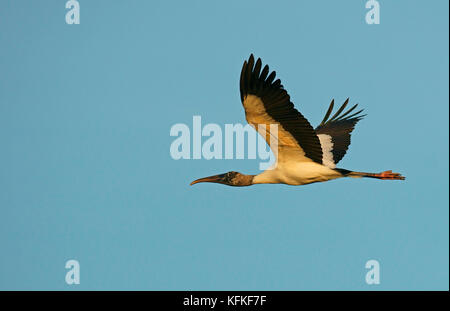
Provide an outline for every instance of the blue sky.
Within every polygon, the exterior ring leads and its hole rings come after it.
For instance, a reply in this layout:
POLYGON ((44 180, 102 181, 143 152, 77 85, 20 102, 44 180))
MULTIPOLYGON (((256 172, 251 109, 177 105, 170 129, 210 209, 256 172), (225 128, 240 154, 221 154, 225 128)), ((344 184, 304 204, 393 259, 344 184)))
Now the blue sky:
POLYGON ((6 1, 0 2, 0 140, 3 147, 0 157, 0 289, 5 290, 372 290, 449 290, 448 101, 448 1, 380 1, 380 25, 365 24, 365 1, 129 1, 80 1, 80 25, 65 24, 65 1, 6 1), (389 169, 405 174, 406 182, 344 179, 298 187, 282 185, 260 185, 237 189, 215 184, 188 185, 192 179, 233 170, 253 174, 258 173, 258 160, 173 160, 170 155, 170 128, 177 123, 191 124, 193 115, 201 115, 203 123, 245 123, 238 84, 241 65, 251 52, 275 69, 298 109, 315 125, 319 124, 332 98, 340 103, 350 96, 350 103, 359 103, 369 115, 356 126, 350 149, 338 167, 354 170, 376 172, 389 169), (81 265, 81 285, 65 284, 65 261, 76 258, 81 265), (381 282, 378 286, 365 284, 365 262, 373 258, 380 262, 381 282))

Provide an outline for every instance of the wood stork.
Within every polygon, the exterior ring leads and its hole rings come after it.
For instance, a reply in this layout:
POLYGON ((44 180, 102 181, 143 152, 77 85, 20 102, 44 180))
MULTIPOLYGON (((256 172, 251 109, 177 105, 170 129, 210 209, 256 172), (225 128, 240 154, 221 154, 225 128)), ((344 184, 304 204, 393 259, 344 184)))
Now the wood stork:
POLYGON ((352 113, 356 109, 357 104, 344 112, 349 100, 347 99, 331 118, 334 105, 334 99, 331 103, 322 122, 314 129, 303 115, 295 109, 290 97, 279 79, 275 80, 276 75, 275 71, 270 72, 267 64, 262 69, 262 63, 259 57, 255 63, 253 54, 251 54, 248 61, 244 61, 240 78, 240 94, 246 117, 247 122, 255 128, 262 124, 265 125, 266 132, 260 133, 269 145, 270 141, 270 124, 277 124, 277 158, 275 166, 257 175, 247 175, 232 171, 227 173, 198 179, 192 182, 191 185, 203 182, 219 183, 231 186, 247 186, 255 184, 280 183, 291 185, 302 185, 317 182, 322 182, 342 177, 366 177, 384 180, 405 180, 401 174, 390 171, 374 173, 357 172, 339 168, 335 165, 343 158, 350 144, 350 135, 354 128, 355 124, 366 115, 361 115, 362 110, 352 113))

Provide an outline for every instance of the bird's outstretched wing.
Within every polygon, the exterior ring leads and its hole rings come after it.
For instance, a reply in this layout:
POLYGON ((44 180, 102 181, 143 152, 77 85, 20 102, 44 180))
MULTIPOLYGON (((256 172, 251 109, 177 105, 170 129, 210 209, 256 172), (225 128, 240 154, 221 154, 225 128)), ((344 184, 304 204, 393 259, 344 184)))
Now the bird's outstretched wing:
POLYGON ((316 134, 313 128, 304 116, 298 111, 294 107, 287 92, 283 87, 279 79, 275 80, 276 74, 273 70, 269 75, 269 68, 266 64, 262 69, 262 63, 259 57, 255 63, 253 54, 244 62, 241 73, 240 82, 240 90, 241 100, 245 110, 247 122, 257 128, 261 123, 265 125, 266 133, 260 133, 269 145, 270 143, 270 124, 277 124, 278 132, 277 142, 278 146, 278 160, 288 153, 293 158, 297 161, 313 161, 322 164, 322 150, 319 138, 316 134))
POLYGON ((329 108, 323 120, 315 130, 321 141, 325 159, 324 164, 332 167, 340 161, 346 153, 347 149, 350 144, 350 136, 357 122, 362 119, 365 115, 361 115, 362 110, 352 113, 358 105, 356 104, 346 111, 344 111, 349 102, 348 98, 344 103, 331 118, 330 118, 334 105, 334 98, 330 104, 329 108))

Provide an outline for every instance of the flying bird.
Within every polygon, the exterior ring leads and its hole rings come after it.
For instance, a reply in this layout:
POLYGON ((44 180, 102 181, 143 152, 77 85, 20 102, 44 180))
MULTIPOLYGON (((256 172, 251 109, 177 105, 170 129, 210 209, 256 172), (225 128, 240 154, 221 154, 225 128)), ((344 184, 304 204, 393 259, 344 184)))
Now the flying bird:
POLYGON ((346 110, 349 99, 331 116, 334 106, 333 99, 321 123, 314 129, 303 115, 295 109, 286 90, 281 83, 280 79, 276 79, 276 71, 269 73, 268 65, 263 66, 260 57, 255 61, 252 53, 248 60, 244 61, 240 78, 240 96, 245 112, 247 122, 256 129, 260 124, 265 125, 265 132, 259 132, 269 145, 274 136, 270 131, 270 124, 276 124, 278 129, 276 137, 277 152, 274 152, 276 159, 274 166, 257 175, 248 175, 233 171, 221 174, 198 179, 192 182, 191 185, 203 182, 219 183, 231 186, 248 186, 256 184, 276 184, 301 185, 332 180, 343 177, 352 177, 359 178, 364 177, 385 180, 405 180, 401 174, 388 171, 377 173, 358 172, 340 168, 336 168, 336 164, 343 158, 350 144, 350 136, 357 122, 365 116, 361 114, 363 110, 355 111, 357 104, 346 110))

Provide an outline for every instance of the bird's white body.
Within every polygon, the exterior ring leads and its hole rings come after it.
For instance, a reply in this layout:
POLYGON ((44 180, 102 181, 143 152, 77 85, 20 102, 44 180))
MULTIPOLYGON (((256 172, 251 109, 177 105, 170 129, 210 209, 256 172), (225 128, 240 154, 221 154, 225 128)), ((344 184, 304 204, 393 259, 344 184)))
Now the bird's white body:
POLYGON ((340 173, 335 170, 312 161, 298 162, 288 161, 290 162, 280 162, 272 169, 267 170, 260 174, 255 176, 253 180, 253 184, 272 183, 282 183, 292 185, 302 185, 317 182, 321 182, 343 177, 340 173))

